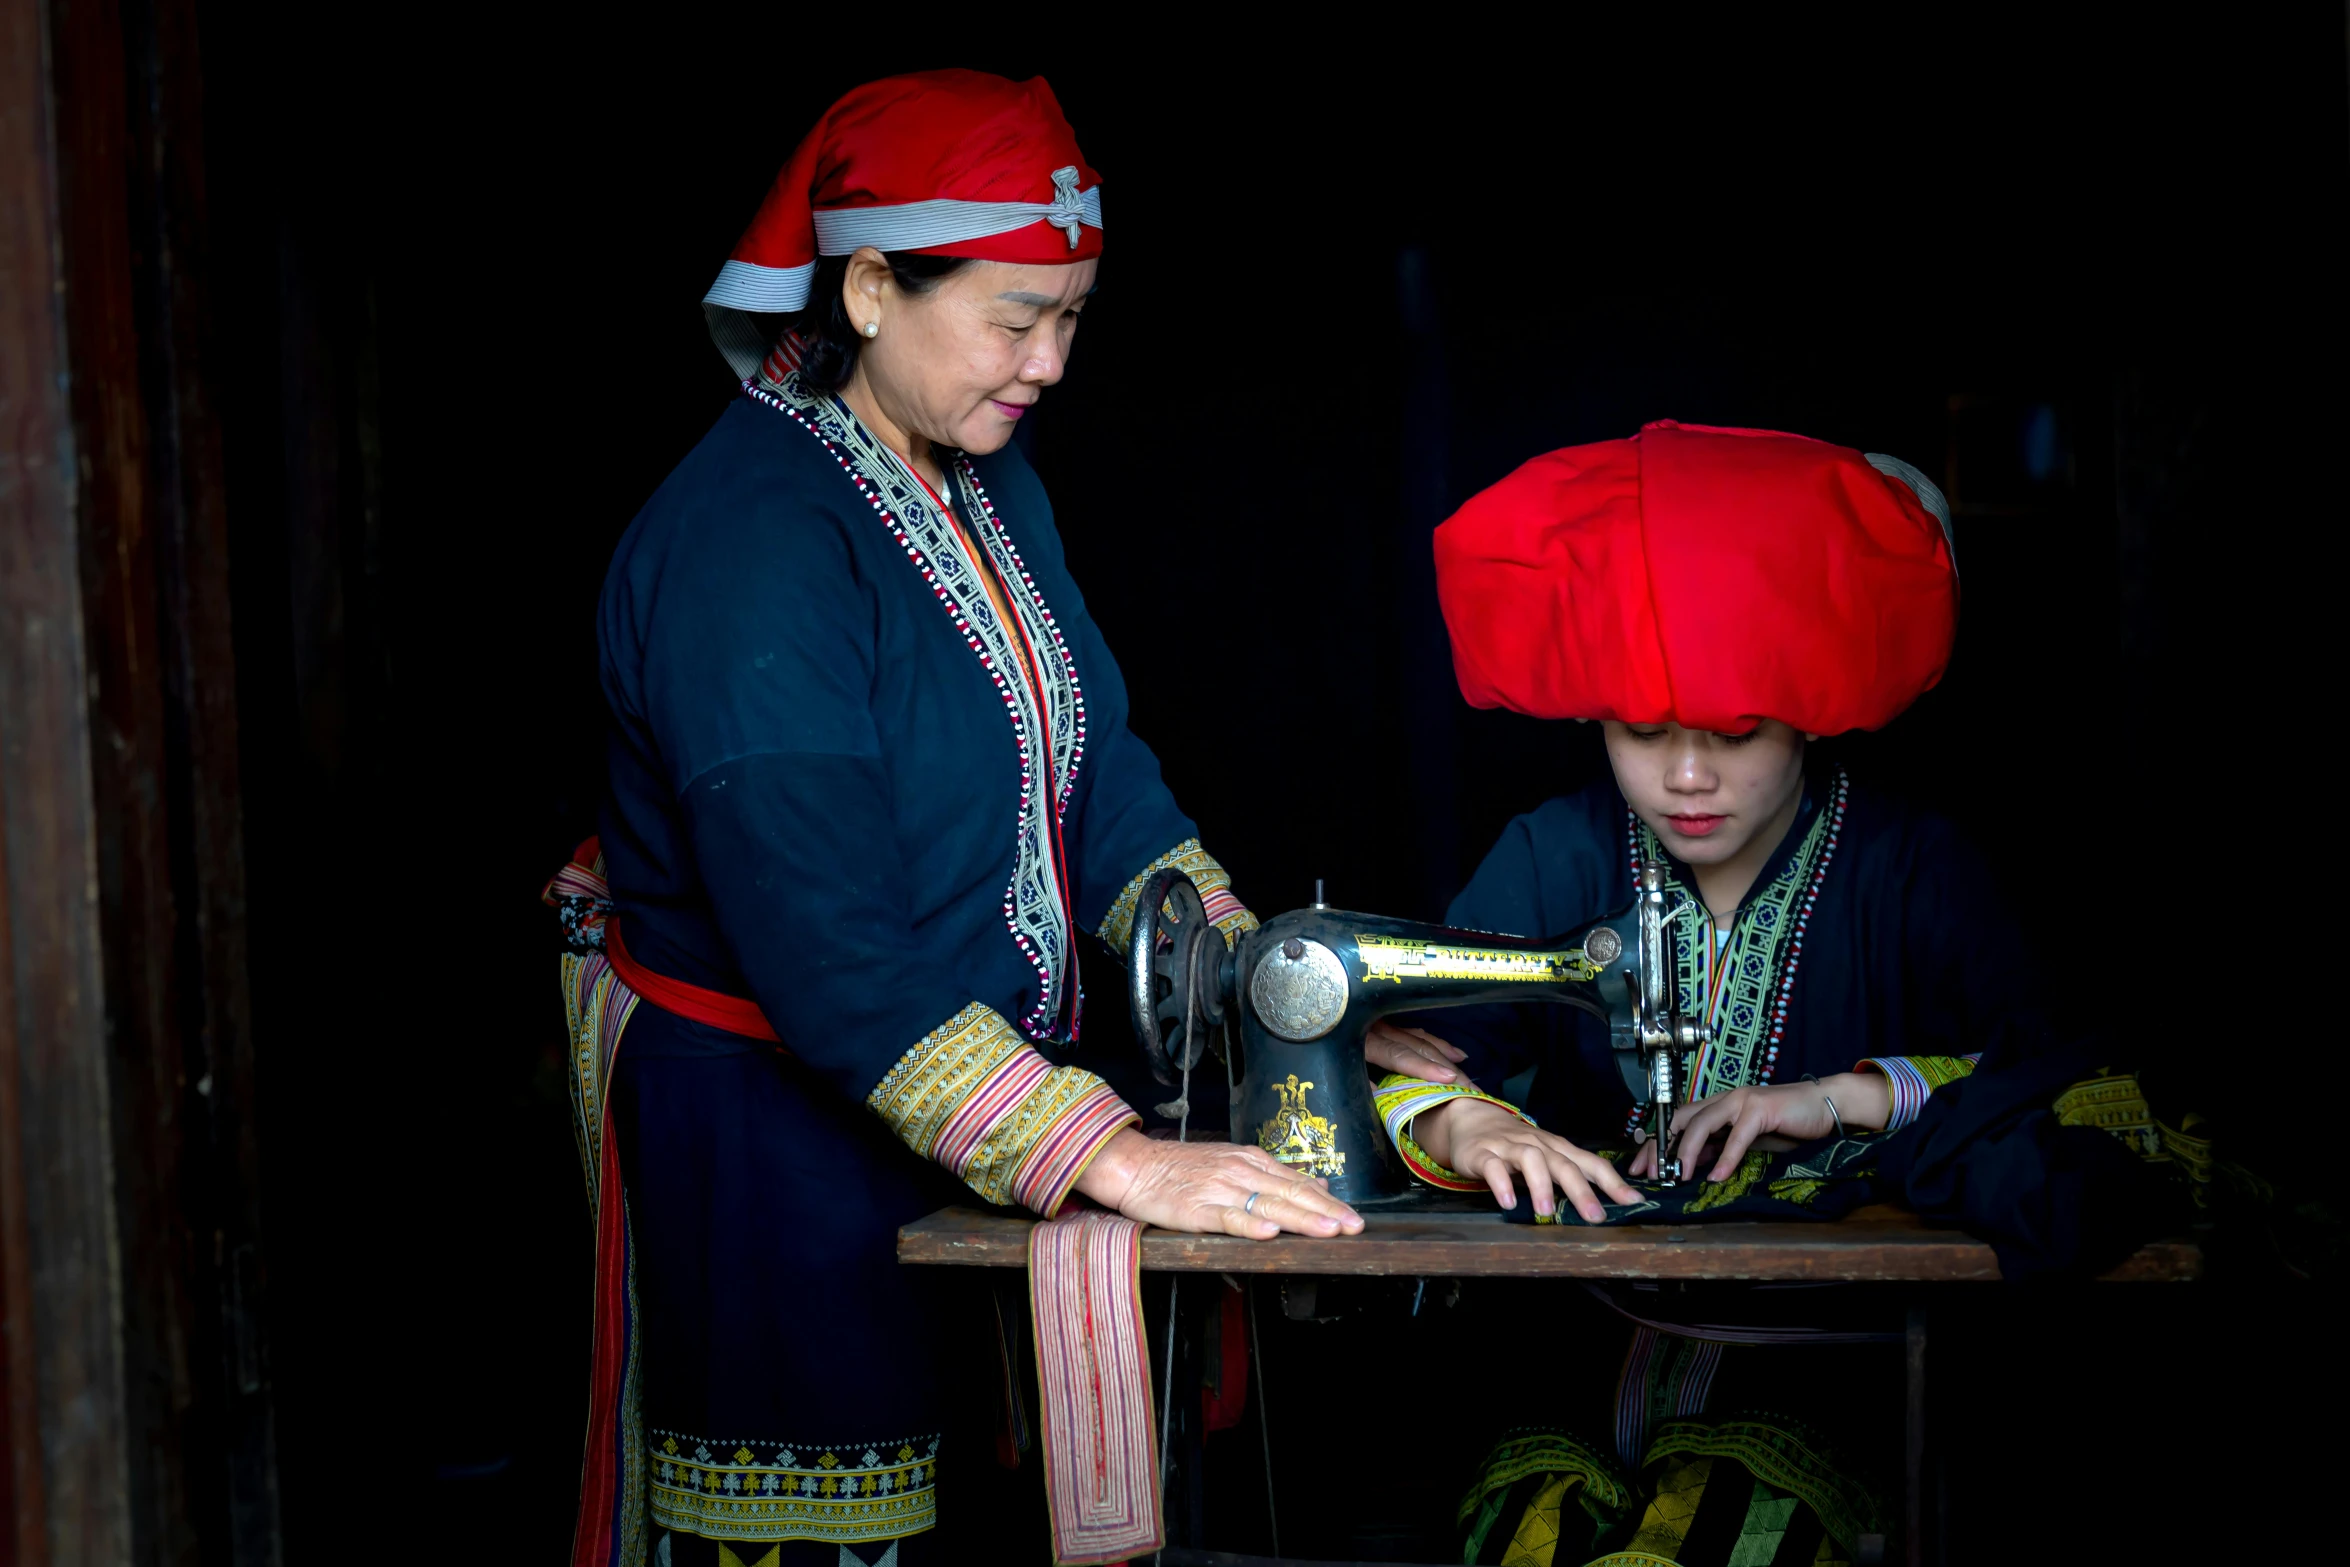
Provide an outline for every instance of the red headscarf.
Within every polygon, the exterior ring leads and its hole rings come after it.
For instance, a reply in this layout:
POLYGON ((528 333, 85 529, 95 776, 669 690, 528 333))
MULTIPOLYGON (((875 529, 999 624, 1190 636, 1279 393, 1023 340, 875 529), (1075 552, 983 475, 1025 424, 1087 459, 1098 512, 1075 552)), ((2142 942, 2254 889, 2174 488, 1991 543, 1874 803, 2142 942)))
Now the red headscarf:
POLYGON ((1061 264, 1097 257, 1102 246, 1099 177, 1085 161, 1050 86, 1041 77, 1018 83, 977 71, 945 70, 889 78, 854 89, 832 106, 800 143, 703 302, 713 335, 738 374, 750 376, 769 346, 746 314, 786 314, 802 309, 818 256, 848 255, 862 246, 1018 263, 1061 264))
POLYGON ((1925 475, 1899 461, 1780 432, 1683 426, 1663 420, 1626 439, 1569 448, 1534 459, 1460 508, 1434 535, 1439 591, 1463 696, 1475 707, 1504 707, 1540 718, 1616 719, 1742 734, 1766 717, 1818 735, 1881 727, 1938 682, 1950 656, 1959 600, 1947 504, 1925 475))

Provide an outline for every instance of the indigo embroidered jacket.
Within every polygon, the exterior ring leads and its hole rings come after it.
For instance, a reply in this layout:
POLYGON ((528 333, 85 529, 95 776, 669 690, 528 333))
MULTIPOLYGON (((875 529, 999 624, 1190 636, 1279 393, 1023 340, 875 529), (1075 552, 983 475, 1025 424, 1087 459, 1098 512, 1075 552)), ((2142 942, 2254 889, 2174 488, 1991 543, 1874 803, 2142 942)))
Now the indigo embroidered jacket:
POLYGON ((1048 1062, 1031 1041, 1070 1039, 1079 1021, 1073 926, 1123 946, 1141 879, 1163 863, 1191 870, 1226 931, 1252 924, 1163 783, 1154 754, 1129 730, 1123 679, 1067 570, 1043 488, 1016 449, 953 462, 945 492, 931 493, 835 399, 809 394, 792 378, 751 387, 662 485, 620 542, 599 606, 600 675, 611 718, 602 840, 618 925, 632 960, 662 975, 756 1000, 786 1049, 851 1102, 862 1101, 916 1151, 943 1164, 988 1199, 1052 1211, 1100 1144, 1135 1117, 1092 1073, 1048 1062))
MULTIPOLYGON (((1682 1006, 1708 1019, 1711 1041, 1692 1072, 1692 1095, 1859 1069, 1881 1071, 1891 1082, 1894 1128, 1914 1120, 1935 1088, 1970 1073, 1987 1052, 1999 1060, 2040 1053, 2049 1037, 2025 943, 1998 903, 1987 868, 1947 822, 1850 783, 1841 773, 1812 780, 1795 824, 1746 899, 1727 949, 1707 950, 1702 917, 1674 924, 1682 1006)), ((1449 925, 1526 936, 1567 938, 1630 901, 1636 857, 1664 859, 1675 902, 1696 897, 1694 874, 1636 822, 1611 778, 1514 819, 1447 912, 1449 925)), ((1620 1146, 1637 1127, 1603 1024, 1572 1008, 1525 1004, 1429 1012, 1405 1019, 1469 1051, 1467 1074, 1484 1094, 1500 1094, 1504 1080, 1536 1067, 1522 1114, 1585 1145, 1620 1146)), ((1412 1157, 1406 1125, 1452 1092, 1392 1077, 1378 1095, 1393 1138, 1412 1157)), ((1420 1155, 1412 1168, 1435 1183, 1475 1188, 1420 1155)))

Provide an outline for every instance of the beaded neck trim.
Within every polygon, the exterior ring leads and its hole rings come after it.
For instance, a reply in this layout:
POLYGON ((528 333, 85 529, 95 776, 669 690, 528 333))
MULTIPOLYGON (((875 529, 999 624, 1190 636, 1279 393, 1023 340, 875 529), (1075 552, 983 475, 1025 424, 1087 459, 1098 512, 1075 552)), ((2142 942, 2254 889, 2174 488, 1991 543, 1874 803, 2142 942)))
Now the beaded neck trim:
MULTIPOLYGON (((1778 1064, 1792 995, 1810 919, 1840 839, 1849 793, 1849 777, 1839 768, 1828 790, 1828 799, 1770 883, 1749 895, 1735 918, 1729 940, 1718 955, 1704 903, 1675 871, 1668 871, 1677 900, 1670 914, 1681 1008, 1708 1018, 1708 1039, 1695 1061, 1684 1063, 1691 1098, 1771 1081, 1778 1064)), ((1627 807, 1627 854, 1635 891, 1639 864, 1645 858, 1673 866, 1656 835, 1627 807)))
POLYGON ((966 456, 951 464, 963 534, 985 551, 1019 626, 1006 625, 974 562, 956 541, 955 518, 839 400, 810 392, 793 373, 776 382, 744 381, 746 396, 787 416, 826 448, 928 587, 1002 699, 1016 742, 1020 770, 1014 870, 1002 908, 1008 932, 1039 977, 1038 999, 1019 1024, 1032 1038, 1077 1037, 1081 1010, 1071 938, 1071 882, 1061 844, 1061 827, 1083 759, 1086 740, 1086 705, 1069 644, 966 456), (1024 663, 1036 670, 1042 691, 1018 673, 1024 663))

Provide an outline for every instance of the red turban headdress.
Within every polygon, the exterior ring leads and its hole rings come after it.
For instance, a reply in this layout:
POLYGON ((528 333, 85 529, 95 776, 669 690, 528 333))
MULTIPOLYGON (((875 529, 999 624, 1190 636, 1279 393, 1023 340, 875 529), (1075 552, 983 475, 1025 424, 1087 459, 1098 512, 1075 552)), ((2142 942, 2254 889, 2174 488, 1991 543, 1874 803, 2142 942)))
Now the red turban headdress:
POLYGON ((1940 680, 1953 647, 1959 590, 1948 508, 1937 488, 1908 463, 1788 434, 1660 422, 1629 438, 1564 449, 1535 459, 1471 500, 1434 533, 1438 585, 1463 696, 1475 707, 1501 706, 1539 718, 1613 719, 1742 734, 1767 717, 1822 736, 1882 726, 1940 680))
POLYGON ((1100 178, 1086 162, 1052 90, 1042 77, 1019 83, 973 70, 943 70, 888 78, 856 88, 833 105, 799 144, 703 301, 713 336, 739 375, 751 376, 768 346, 748 314, 787 314, 803 309, 817 257, 847 255, 862 247, 1031 264, 1070 263, 1101 254, 1100 178))

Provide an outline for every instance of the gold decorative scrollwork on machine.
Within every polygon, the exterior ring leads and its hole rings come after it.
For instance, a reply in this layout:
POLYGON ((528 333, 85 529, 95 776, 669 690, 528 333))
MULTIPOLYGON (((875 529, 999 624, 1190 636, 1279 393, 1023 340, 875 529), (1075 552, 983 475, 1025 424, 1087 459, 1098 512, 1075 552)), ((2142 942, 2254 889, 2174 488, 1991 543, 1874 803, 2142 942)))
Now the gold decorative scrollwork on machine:
POLYGON ((1401 984, 1405 978, 1478 980, 1500 982, 1592 981, 1604 971, 1582 947, 1550 952, 1431 944, 1408 939, 1365 933, 1354 937, 1364 969, 1364 983, 1388 982, 1401 984))

